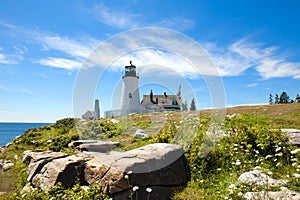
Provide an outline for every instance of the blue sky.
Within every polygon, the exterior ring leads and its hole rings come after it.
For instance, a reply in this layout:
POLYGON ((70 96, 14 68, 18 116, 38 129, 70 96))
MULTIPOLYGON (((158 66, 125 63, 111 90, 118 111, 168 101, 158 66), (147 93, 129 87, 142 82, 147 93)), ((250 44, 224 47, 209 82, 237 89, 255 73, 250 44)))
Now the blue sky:
MULTIPOLYGON (((146 27, 158 27, 174 30, 196 42, 210 58, 219 73, 212 72, 205 64, 196 66, 202 70, 200 75, 194 72, 185 58, 160 49, 151 49, 139 50, 120 55, 114 52, 113 57, 97 58, 112 63, 107 66, 98 66, 102 73, 93 91, 93 97, 100 98, 101 111, 118 108, 121 79, 123 68, 132 59, 140 72, 141 95, 148 94, 152 87, 157 94, 166 91, 176 93, 180 83, 182 87, 182 98, 190 102, 194 96, 197 100, 197 107, 201 109, 213 107, 211 94, 205 77, 212 76, 221 78, 226 96, 225 106, 232 106, 244 104, 267 104, 269 95, 286 91, 293 100, 300 91, 300 39, 299 14, 300 2, 296 0, 280 1, 239 0, 221 1, 186 1, 172 0, 160 1, 156 0, 148 1, 83 1, 35 0, 21 1, 0 1, 0 121, 24 121, 51 122, 64 117, 78 116, 74 112, 74 93, 79 75, 84 70, 83 65, 105 41, 110 41, 128 31, 146 27)), ((195 52, 192 46, 182 45, 181 49, 191 56, 195 52)), ((82 109, 93 109, 91 97, 82 109)), ((174 37, 169 40, 170 44, 176 44, 178 38, 174 37)), ((138 48, 139 43, 132 43, 138 48)))

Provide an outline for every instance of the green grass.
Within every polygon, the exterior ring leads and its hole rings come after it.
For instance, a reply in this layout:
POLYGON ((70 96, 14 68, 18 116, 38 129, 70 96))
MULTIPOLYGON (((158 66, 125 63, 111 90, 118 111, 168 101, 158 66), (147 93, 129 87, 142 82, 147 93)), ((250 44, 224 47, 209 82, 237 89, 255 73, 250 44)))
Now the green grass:
MULTIPOLYGON (((126 117, 114 118, 120 122, 114 123, 109 119, 101 119, 97 121, 85 121, 69 118, 61 120, 51 126, 28 130, 23 136, 13 141, 11 145, 1 153, 0 158, 12 160, 15 164, 10 171, 0 172, 0 191, 14 192, 13 195, 2 196, 0 199, 9 197, 20 198, 19 190, 26 184, 26 174, 27 164, 21 162, 21 155, 24 150, 47 150, 62 151, 71 154, 75 151, 67 146, 69 142, 79 139, 101 139, 121 142, 120 147, 116 150, 125 151, 156 142, 178 143, 184 147, 191 172, 191 179, 186 188, 174 195, 171 199, 178 200, 201 199, 242 199, 240 195, 248 191, 258 191, 266 188, 248 186, 237 183, 238 176, 244 172, 252 170, 259 165, 263 171, 270 173, 273 178, 290 180, 285 186, 295 191, 300 191, 300 179, 295 178, 293 174, 300 173, 300 152, 294 155, 290 153, 298 147, 289 145, 286 135, 280 132, 277 128, 295 128, 300 129, 300 104, 288 104, 286 105, 267 105, 234 107, 226 110, 227 114, 240 114, 234 117, 225 119, 223 126, 226 136, 220 138, 216 141, 205 136, 205 132, 211 128, 211 115, 214 110, 206 110, 180 113, 176 112, 172 113, 137 114, 126 117), (133 138, 133 134, 138 129, 143 129, 150 137, 142 139, 133 138), (202 145, 205 140, 206 145, 213 144, 211 149, 203 158, 199 152, 203 152, 207 146, 202 145), (236 185, 234 189, 228 187, 232 184, 236 185)), ((70 195, 74 199, 88 195, 78 188, 68 189, 57 187, 53 192, 52 197, 49 193, 45 194, 41 191, 31 196, 27 194, 26 198, 43 199, 39 195, 49 198, 53 197, 58 198, 59 194, 70 195)), ((100 198, 106 199, 105 195, 100 198)))

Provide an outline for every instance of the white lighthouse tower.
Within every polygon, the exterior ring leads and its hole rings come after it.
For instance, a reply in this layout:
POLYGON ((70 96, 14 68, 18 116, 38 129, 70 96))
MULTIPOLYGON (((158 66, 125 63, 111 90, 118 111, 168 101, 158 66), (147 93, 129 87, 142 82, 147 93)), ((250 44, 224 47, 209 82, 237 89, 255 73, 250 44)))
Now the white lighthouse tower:
POLYGON ((125 73, 123 77, 122 85, 121 102, 120 101, 122 115, 127 115, 131 113, 139 112, 142 110, 141 109, 138 80, 139 78, 136 74, 136 66, 133 65, 131 60, 129 66, 125 66, 125 73))

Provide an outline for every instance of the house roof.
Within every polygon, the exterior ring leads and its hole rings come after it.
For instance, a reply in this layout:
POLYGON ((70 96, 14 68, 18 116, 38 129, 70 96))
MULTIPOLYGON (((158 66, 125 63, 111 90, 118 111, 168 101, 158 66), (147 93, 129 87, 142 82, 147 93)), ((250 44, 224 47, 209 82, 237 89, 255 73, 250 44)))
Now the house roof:
POLYGON ((86 119, 90 118, 93 118, 95 114, 93 111, 87 111, 83 116, 82 114, 82 118, 86 119))
MULTIPOLYGON (((153 101, 156 102, 156 97, 158 100, 158 105, 174 105, 174 99, 176 102, 176 104, 178 104, 177 100, 177 96, 175 95, 167 95, 167 97, 163 95, 153 95, 153 101)), ((143 95, 142 105, 147 106, 145 105, 153 104, 150 100, 150 95, 143 95)))

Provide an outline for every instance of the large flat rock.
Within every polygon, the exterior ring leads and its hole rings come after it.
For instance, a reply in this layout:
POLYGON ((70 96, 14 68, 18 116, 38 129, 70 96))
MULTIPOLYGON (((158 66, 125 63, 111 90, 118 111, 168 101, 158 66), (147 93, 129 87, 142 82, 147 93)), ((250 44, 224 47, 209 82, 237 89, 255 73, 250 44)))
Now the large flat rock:
POLYGON ((188 168, 182 147, 174 144, 156 143, 139 148, 124 152, 117 152, 113 151, 109 153, 90 152, 90 151, 77 153, 76 155, 63 157, 58 157, 51 160, 48 156, 41 156, 31 163, 31 167, 28 168, 29 180, 33 185, 38 185, 45 190, 59 182, 68 187, 72 186, 76 180, 91 185, 101 183, 104 191, 114 197, 114 199, 128 199, 128 197, 137 195, 139 199, 168 199, 173 192, 184 187, 190 178, 188 168), (133 192, 134 186, 138 186, 139 189, 133 192), (145 190, 149 188, 152 190, 151 194, 145 190))

